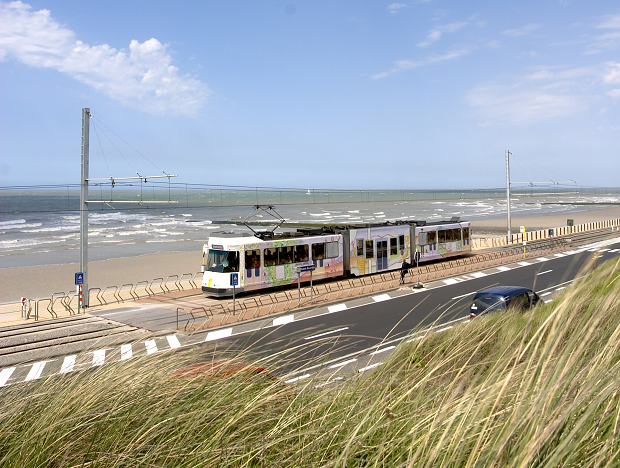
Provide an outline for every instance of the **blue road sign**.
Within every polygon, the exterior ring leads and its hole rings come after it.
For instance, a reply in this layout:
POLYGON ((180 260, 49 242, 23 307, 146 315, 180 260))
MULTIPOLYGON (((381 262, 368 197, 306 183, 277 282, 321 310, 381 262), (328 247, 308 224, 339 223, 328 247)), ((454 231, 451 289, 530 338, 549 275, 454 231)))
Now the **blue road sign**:
POLYGON ((237 286, 239 283, 239 274, 237 273, 231 273, 230 281, 230 285, 233 286, 237 286))
POLYGON ((79 273, 75 273, 75 285, 83 285, 84 277, 84 273, 82 272, 77 272, 79 273))
POLYGON ((316 266, 312 264, 313 265, 301 266, 300 268, 300 272, 310 271, 314 271, 316 268, 316 266))

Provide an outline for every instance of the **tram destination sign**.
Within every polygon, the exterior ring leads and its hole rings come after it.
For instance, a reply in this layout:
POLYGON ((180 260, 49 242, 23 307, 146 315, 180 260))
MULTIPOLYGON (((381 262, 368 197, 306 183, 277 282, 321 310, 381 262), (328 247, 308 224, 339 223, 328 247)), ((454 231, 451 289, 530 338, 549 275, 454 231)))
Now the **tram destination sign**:
POLYGON ((316 267, 313 263, 312 265, 308 265, 299 267, 299 270, 300 272, 313 271, 317 268, 316 267))

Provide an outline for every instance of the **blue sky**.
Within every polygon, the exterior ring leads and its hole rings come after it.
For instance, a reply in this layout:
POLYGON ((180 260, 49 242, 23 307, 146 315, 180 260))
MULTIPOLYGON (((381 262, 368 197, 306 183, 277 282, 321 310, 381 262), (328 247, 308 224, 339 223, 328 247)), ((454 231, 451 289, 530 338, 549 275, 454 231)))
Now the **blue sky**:
MULTIPOLYGON (((512 163, 513 181, 577 180, 580 185, 620 186, 620 6, 617 1, 417 1, 413 2, 349 1, 133 1, 62 1, 0 2, 0 185, 75 183, 79 181, 81 109, 89 106, 93 115, 166 172, 180 175, 176 182, 279 187, 417 189, 500 187, 505 184, 504 150, 512 151, 521 164, 512 163)), ((91 128, 91 177, 119 177, 159 172, 133 151, 114 140, 129 165, 101 133, 102 152, 91 128)))

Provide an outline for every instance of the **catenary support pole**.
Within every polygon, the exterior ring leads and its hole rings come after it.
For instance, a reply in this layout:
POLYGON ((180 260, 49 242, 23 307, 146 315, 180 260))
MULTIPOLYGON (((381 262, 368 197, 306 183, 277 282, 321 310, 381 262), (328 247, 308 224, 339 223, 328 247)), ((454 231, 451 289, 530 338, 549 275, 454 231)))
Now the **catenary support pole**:
POLYGON ((509 244, 511 241, 511 214, 510 191, 510 178, 509 159, 510 151, 506 149, 505 153, 506 165, 506 181, 507 203, 507 243, 509 244))
POLYGON ((88 195, 89 161, 89 134, 90 112, 90 108, 82 108, 82 133, 81 156, 81 174, 80 207, 80 270, 83 274, 83 281, 82 290, 83 292, 82 307, 89 307, 88 280, 88 203, 87 205, 88 195))

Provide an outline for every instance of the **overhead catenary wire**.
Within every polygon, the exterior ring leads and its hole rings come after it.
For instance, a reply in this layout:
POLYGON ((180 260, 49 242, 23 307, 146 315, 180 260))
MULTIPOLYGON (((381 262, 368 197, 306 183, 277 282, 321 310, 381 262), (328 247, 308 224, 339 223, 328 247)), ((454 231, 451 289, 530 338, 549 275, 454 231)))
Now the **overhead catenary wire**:
MULTIPOLYGON (((512 156, 518 159, 521 159, 524 164, 531 166, 535 166, 541 169, 546 172, 554 174, 565 180, 567 180, 576 185, 577 181, 571 178, 552 170, 531 161, 519 155, 512 154, 514 155, 512 156)), ((555 180, 538 170, 531 168, 536 172, 554 184, 558 184, 561 183, 555 180)))

